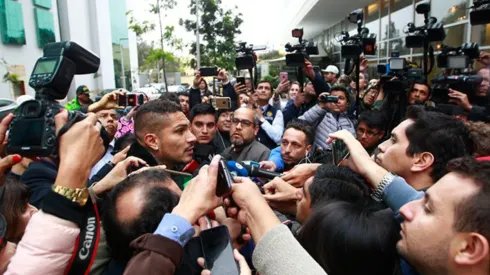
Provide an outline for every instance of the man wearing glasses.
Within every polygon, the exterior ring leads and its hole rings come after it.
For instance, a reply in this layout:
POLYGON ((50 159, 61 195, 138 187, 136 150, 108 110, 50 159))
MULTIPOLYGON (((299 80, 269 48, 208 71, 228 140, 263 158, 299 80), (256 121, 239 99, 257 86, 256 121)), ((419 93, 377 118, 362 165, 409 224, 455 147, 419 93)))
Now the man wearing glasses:
POLYGON ((387 121, 385 116, 382 112, 378 111, 366 111, 361 114, 359 118, 359 123, 357 127, 357 139, 362 145, 366 151, 370 154, 374 153, 374 152, 377 147, 381 142, 385 134, 385 129, 387 121))
POLYGON ((233 114, 231 124, 230 135, 232 146, 224 150, 222 154, 223 157, 229 160, 240 161, 253 161, 258 162, 267 160, 270 153, 270 151, 266 146, 255 140, 257 134, 259 130, 259 125, 260 123, 258 118, 255 114, 255 110, 247 108, 238 108, 233 114))

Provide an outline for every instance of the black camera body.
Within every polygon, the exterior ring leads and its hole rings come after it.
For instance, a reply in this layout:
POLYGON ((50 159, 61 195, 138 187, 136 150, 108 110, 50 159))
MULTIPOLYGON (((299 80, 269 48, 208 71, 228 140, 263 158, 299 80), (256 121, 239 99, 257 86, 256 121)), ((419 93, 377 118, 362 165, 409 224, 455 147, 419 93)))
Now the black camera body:
POLYGON ((342 37, 341 35, 340 41, 342 44, 341 49, 341 53, 342 57, 347 58, 353 59, 358 58, 361 54, 368 55, 376 55, 376 34, 369 34, 369 30, 366 28, 362 28, 361 33, 357 34, 353 36, 349 36, 349 32, 342 32, 342 37))
POLYGON ((249 45, 248 47, 246 42, 240 42, 236 48, 236 51, 238 55, 235 59, 235 63, 237 70, 243 70, 252 69, 256 66, 256 62, 255 51, 265 50, 267 48, 264 46, 259 46, 249 45))
POLYGON ((490 0, 474 0, 473 2, 474 6, 472 7, 473 11, 470 12, 470 24, 473 25, 484 25, 490 23, 490 0))
POLYGON ((442 41, 446 38, 446 34, 442 23, 437 21, 437 18, 433 17, 429 17, 430 9, 430 3, 426 2, 417 5, 416 10, 417 14, 423 14, 425 19, 425 24, 417 28, 414 23, 408 23, 407 27, 405 43, 407 48, 424 48, 428 43, 438 41, 442 41))
POLYGON ((315 42, 310 41, 303 39, 303 28, 299 29, 294 29, 292 32, 292 36, 299 39, 299 44, 292 45, 288 42, 285 46, 285 51, 289 53, 286 56, 286 65, 290 67, 300 67, 300 68, 305 66, 305 59, 309 59, 311 55, 318 55, 319 51, 318 47, 315 42))
POLYGON ((479 58, 480 54, 479 47, 477 43, 466 43, 459 47, 451 47, 444 45, 441 49, 441 54, 437 58, 437 63, 439 68, 454 69, 464 70, 470 66, 473 60, 479 58))
POLYGON ((479 75, 451 75, 447 76, 439 76, 431 80, 433 84, 432 91, 433 95, 432 100, 437 103, 448 103, 449 99, 449 89, 453 89, 466 94, 471 95, 474 93, 474 87, 479 84, 483 81, 483 77, 479 75))
POLYGON ((387 72, 387 65, 378 66, 378 73, 383 74, 380 79, 385 93, 388 94, 398 95, 402 94, 405 90, 409 88, 412 83, 417 82, 421 82, 425 80, 422 70, 418 68, 412 68, 404 58, 400 58, 398 53, 394 52, 390 61, 390 70, 391 71, 387 72), (397 78, 393 80, 394 76, 397 78))
MULTIPOLYGON (((56 101, 66 97, 72 80, 75 74, 87 74, 97 72, 101 60, 94 54, 71 41, 66 41, 47 44, 44 49, 43 57, 39 58, 35 65, 28 84, 36 90, 36 100, 30 100, 23 103, 14 111, 14 118, 9 127, 9 132, 7 150, 7 154, 17 154, 28 157, 50 157, 57 158, 58 140, 60 133, 56 133, 54 118, 64 107, 56 101)), ((84 114, 74 111, 69 111, 67 126, 70 126, 84 118, 84 114)), ((102 128, 101 133, 105 146, 109 144, 107 132, 102 128)))

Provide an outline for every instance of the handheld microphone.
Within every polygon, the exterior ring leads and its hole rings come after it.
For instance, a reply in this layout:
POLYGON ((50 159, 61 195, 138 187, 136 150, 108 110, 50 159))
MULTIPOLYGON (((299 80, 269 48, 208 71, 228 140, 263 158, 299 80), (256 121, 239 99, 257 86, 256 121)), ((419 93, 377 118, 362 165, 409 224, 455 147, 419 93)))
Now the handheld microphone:
POLYGON ((240 163, 235 162, 237 161, 227 161, 227 165, 228 169, 234 178, 235 177, 249 177, 249 171, 240 163))
POLYGON ((249 167, 245 167, 250 169, 249 173, 251 177, 257 177, 262 178, 273 179, 276 177, 281 177, 282 175, 282 174, 274 172, 270 172, 265 170, 263 170, 256 166, 251 166, 249 167))

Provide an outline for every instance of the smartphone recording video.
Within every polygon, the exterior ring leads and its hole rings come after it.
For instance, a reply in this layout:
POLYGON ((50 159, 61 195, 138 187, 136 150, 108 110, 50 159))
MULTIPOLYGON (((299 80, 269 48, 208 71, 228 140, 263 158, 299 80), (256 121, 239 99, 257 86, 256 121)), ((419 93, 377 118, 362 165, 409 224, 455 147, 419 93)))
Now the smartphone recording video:
POLYGON ((343 141, 341 140, 336 140, 332 143, 333 163, 334 165, 339 166, 339 164, 349 156, 349 152, 347 147, 343 141))
POLYGON ((222 225, 214 228, 201 231, 200 235, 202 251, 205 261, 205 268, 211 271, 211 274, 216 275, 239 275, 240 271, 237 263, 234 258, 233 251, 233 247, 227 226, 222 225))

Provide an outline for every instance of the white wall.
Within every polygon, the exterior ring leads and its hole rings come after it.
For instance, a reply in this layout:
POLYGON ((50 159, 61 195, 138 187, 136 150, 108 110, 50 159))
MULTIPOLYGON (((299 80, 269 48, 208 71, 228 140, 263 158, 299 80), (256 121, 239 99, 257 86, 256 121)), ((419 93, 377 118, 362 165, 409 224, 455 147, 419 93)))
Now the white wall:
POLYGON ((113 63, 109 8, 108 0, 85 0, 81 1, 67 0, 59 0, 64 16, 59 17, 62 26, 61 31, 62 40, 71 40, 99 56, 101 63, 97 78, 94 78, 94 74, 82 75, 75 76, 68 96, 69 100, 75 96, 76 87, 80 85, 86 85, 91 90, 101 90, 114 87, 114 70, 113 63))
MULTIPOLYGON (((138 56, 137 43, 137 38, 136 34, 132 31, 128 29, 128 40, 130 56, 130 63, 131 73, 133 84, 133 89, 141 87, 140 85, 139 68, 138 56), (136 83, 133 81, 136 80, 136 83)), ((127 10, 133 10, 137 9, 136 5, 141 4, 141 2, 137 0, 126 0, 126 6, 127 10)), ((128 23, 129 27, 129 17, 127 17, 128 23)))
MULTIPOLYGON (((34 66, 38 58, 42 56, 43 52, 38 46, 35 20, 34 13, 34 5, 32 4, 32 0, 21 0, 17 2, 22 4, 23 17, 26 40, 26 45, 5 45, 0 40, 0 57, 6 60, 11 65, 21 65, 25 67, 25 74, 26 72, 25 80, 26 94, 33 96, 35 95, 35 91, 28 85, 28 80, 34 66)), ((58 17, 57 4, 57 0, 52 0, 52 7, 50 10, 53 16, 56 41, 60 41, 60 35, 58 17)), ((13 99, 13 95, 11 91, 10 83, 5 83, 0 79, 0 98, 8 98, 13 99)), ((7 72, 4 67, 0 67, 0 77, 2 77, 7 72)))

